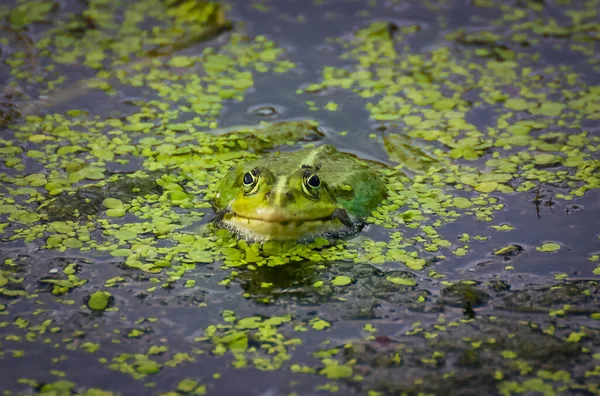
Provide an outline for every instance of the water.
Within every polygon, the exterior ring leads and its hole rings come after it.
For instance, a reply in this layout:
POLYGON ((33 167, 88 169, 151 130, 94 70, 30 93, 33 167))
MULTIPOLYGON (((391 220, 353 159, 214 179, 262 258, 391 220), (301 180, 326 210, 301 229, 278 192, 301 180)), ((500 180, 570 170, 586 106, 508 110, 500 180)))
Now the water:
MULTIPOLYGON (((54 391, 58 394, 94 394, 94 389, 117 394, 246 394, 250 395, 399 393, 418 394, 598 393, 599 322, 598 297, 599 214, 598 51, 597 1, 562 3, 527 2, 263 1, 229 1, 223 12, 189 1, 167 5, 151 0, 89 4, 86 12, 79 3, 62 2, 37 13, 8 4, 2 37, 2 97, 0 303, 0 388, 10 395, 54 391), (254 154, 245 149, 233 156, 221 148, 228 136, 212 131, 217 127, 235 131, 240 124, 251 130, 261 121, 318 120, 321 142, 372 160, 397 165, 398 152, 390 149, 396 135, 436 160, 427 170, 405 162, 399 174, 390 176, 390 195, 361 233, 347 240, 301 246, 250 246, 206 225, 214 215, 209 203, 217 182, 230 166, 254 154), (273 106, 274 115, 254 110, 273 106)), ((298 149, 300 142, 290 147, 274 138, 270 151, 298 149)))

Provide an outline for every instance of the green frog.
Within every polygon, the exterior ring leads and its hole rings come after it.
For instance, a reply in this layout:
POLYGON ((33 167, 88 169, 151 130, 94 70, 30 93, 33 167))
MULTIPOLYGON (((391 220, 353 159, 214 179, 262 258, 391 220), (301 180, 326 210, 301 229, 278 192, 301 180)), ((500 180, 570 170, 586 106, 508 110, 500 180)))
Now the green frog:
POLYGON ((362 160, 350 154, 338 151, 335 147, 327 144, 294 152, 277 152, 241 165, 229 172, 220 183, 217 195, 213 203, 218 212, 215 222, 218 226, 229 229, 240 237, 249 241, 262 242, 270 240, 287 240, 310 241, 317 237, 336 238, 356 233, 363 224, 363 219, 370 214, 386 196, 387 187, 375 169, 375 163, 362 160))

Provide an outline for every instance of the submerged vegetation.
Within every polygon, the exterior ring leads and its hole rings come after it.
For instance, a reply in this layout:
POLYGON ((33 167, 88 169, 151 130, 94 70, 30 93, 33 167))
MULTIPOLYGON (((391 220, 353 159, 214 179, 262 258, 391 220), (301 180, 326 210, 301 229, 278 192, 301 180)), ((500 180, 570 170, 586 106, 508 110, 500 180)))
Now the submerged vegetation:
POLYGON ((350 4, 349 25, 333 5, 307 2, 296 16, 286 13, 287 2, 221 3, 194 0, 76 1, 24 0, 0 6, 1 81, 0 116, 0 346, 5 394, 43 393, 91 395, 129 393, 200 394, 255 387, 262 392, 309 392, 432 393, 469 390, 474 394, 600 392, 599 281, 600 100, 598 0, 543 2, 442 1, 403 5, 397 1, 350 4), (368 227, 351 239, 249 243, 210 225, 217 183, 235 165, 275 151, 290 151, 328 143, 390 165, 379 170, 387 182, 388 195, 366 219, 368 227), (317 31, 340 21, 336 35, 318 39, 318 72, 307 71, 309 55, 289 49, 303 44, 279 24, 317 31), (295 117, 284 118, 277 106, 256 103, 254 98, 270 94, 293 102, 295 117), (260 372, 274 370, 282 375, 268 384, 260 372), (273 30, 252 21, 275 17, 273 30), (337 126, 346 118, 353 129, 337 126))

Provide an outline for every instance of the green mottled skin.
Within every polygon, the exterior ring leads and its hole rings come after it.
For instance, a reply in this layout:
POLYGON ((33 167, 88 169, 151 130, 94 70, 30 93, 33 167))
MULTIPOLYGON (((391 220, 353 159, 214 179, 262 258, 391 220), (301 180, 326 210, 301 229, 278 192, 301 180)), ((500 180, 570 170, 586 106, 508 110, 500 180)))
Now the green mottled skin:
POLYGON ((307 240, 319 235, 344 235, 357 231, 361 218, 365 217, 379 204, 386 194, 386 186, 371 165, 349 154, 340 152, 332 146, 325 145, 295 152, 271 154, 261 159, 246 163, 229 172, 218 187, 218 195, 214 202, 215 208, 221 212, 218 218, 220 225, 231 229, 245 239, 260 241, 275 239, 307 240), (256 182, 252 187, 244 186, 244 176, 248 171, 258 174, 256 182), (319 189, 311 189, 305 182, 314 173, 320 178, 319 189))

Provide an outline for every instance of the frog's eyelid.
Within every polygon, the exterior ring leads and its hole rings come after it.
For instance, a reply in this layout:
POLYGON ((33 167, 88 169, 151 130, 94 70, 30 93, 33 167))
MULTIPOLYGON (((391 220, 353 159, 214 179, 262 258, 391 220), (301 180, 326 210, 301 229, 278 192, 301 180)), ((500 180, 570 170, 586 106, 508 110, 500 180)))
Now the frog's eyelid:
POLYGON ((243 173, 242 175, 242 179, 248 174, 250 174, 253 180, 252 181, 252 182, 256 182, 258 178, 258 177, 261 173, 261 172, 259 168, 256 168, 252 169, 243 173))
POLYGON ((300 167, 303 169, 314 169, 314 172, 318 172, 320 169, 322 165, 323 164, 318 164, 313 167, 314 166, 304 164, 300 167))

